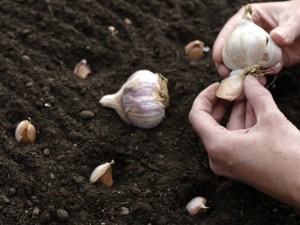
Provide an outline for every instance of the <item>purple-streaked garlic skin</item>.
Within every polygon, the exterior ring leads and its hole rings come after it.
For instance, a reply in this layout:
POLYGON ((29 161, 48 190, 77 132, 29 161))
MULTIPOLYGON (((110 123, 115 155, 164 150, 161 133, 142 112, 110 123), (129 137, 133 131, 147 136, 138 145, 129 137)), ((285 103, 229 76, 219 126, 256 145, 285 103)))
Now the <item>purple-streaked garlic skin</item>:
POLYGON ((146 129, 153 128, 157 126, 161 122, 165 116, 165 110, 168 106, 169 100, 167 85, 167 79, 160 74, 155 74, 150 71, 146 70, 139 70, 130 76, 126 82, 116 94, 104 96, 99 102, 104 106, 114 108, 121 118, 126 122, 135 126, 146 129))
POLYGON ((127 118, 130 123, 136 126, 146 128, 151 128, 157 126, 163 119, 165 115, 165 107, 161 101, 155 97, 157 94, 152 93, 157 91, 158 88, 156 83, 151 83, 145 82, 141 84, 142 88, 134 88, 136 87, 129 88, 125 88, 123 94, 121 103, 123 109, 127 115, 127 118))

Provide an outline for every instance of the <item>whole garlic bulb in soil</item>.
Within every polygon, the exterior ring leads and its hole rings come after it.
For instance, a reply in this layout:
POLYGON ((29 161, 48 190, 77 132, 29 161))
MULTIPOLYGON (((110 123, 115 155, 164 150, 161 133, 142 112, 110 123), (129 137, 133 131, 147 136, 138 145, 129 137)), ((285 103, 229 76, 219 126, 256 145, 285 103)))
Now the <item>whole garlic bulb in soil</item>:
MULTIPOLYGON (((232 72, 236 75, 233 71, 243 69, 245 70, 244 75, 242 72, 240 76, 244 77, 249 74, 259 76, 269 73, 270 68, 278 66, 282 58, 282 51, 280 47, 271 39, 269 34, 263 29, 255 24, 252 20, 252 16, 253 10, 250 4, 245 6, 245 11, 244 15, 242 19, 227 41, 223 49, 222 56, 224 64, 229 68, 233 70, 232 72)), ((218 97, 223 98, 229 100, 234 100, 235 98, 231 96, 230 99, 227 96, 230 91, 230 87, 223 87, 223 81, 219 88, 225 88, 227 93, 226 97, 220 94, 217 94, 218 97)), ((243 92, 243 88, 241 88, 241 92, 243 92)), ((225 91, 221 91, 222 93, 225 91)))
POLYGON ((157 73, 153 73, 148 70, 139 70, 132 74, 128 79, 122 86, 118 92, 110 95, 106 95, 101 98, 99 102, 101 105, 115 109, 121 118, 126 122, 135 126, 146 129, 155 127, 162 121, 165 116, 165 110, 169 104, 169 97, 167 85, 168 80, 162 75, 157 73))

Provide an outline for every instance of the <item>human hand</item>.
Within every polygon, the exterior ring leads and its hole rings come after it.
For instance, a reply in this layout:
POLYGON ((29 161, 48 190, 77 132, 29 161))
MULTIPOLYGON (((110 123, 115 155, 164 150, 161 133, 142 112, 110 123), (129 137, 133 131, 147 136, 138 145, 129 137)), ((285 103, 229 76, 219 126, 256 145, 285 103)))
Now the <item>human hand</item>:
MULTIPOLYGON (((255 23, 267 31, 272 39, 282 48, 283 54, 283 58, 280 66, 273 72, 279 72, 284 67, 290 67, 300 62, 300 27, 299 23, 300 19, 300 0, 295 0, 293 1, 263 3, 258 3, 252 4, 254 11, 252 17, 254 23, 255 23)), ((223 63, 222 54, 223 46, 228 38, 242 18, 244 11, 244 6, 235 15, 229 19, 220 32, 213 46, 213 59, 220 75, 224 77, 228 75, 230 71, 223 63)))
POLYGON ((257 79, 250 75, 245 78, 244 87, 246 100, 234 104, 231 113, 228 123, 226 127, 219 125, 226 112, 226 106, 227 102, 216 97, 215 93, 219 85, 217 82, 213 84, 201 92, 195 100, 189 116, 189 120, 194 130, 201 139, 203 144, 207 151, 209 157, 209 161, 212 171, 218 175, 225 176, 245 183, 276 198, 300 208, 300 180, 299 176, 300 166, 300 132, 282 113, 276 105, 269 91, 260 84, 257 79))

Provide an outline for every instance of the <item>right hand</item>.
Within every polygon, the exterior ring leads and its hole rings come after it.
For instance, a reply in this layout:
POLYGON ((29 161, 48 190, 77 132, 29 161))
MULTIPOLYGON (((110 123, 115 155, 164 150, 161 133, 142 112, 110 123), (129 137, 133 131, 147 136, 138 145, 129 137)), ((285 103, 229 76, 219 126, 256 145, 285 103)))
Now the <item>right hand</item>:
MULTIPOLYGON (((278 71, 283 67, 290 67, 296 64, 300 63, 300 23, 299 25, 300 17, 300 0, 294 0, 292 1, 288 1, 264 3, 258 3, 252 4, 254 10, 252 19, 254 23, 266 30, 274 41, 283 49, 283 57, 282 64, 278 71)), ((224 26, 220 32, 213 46, 213 59, 219 73, 223 78, 229 75, 230 71, 223 63, 222 56, 222 51, 225 44, 230 35, 236 27, 240 20, 241 20, 244 13, 244 7, 242 7, 224 26)))
POLYGON ((278 108, 269 91, 262 86, 254 76, 249 75, 245 79, 245 91, 246 99, 243 101, 235 102, 231 111, 228 123, 226 127, 222 126, 221 123, 227 111, 227 106, 226 102, 218 98, 214 94, 219 86, 219 83, 214 83, 202 91, 195 100, 189 116, 189 120, 194 130, 201 139, 209 157, 209 163, 212 171, 219 175, 227 177, 247 184, 277 199, 279 199, 300 209, 300 179, 299 175, 300 167, 300 132, 283 114, 278 108))

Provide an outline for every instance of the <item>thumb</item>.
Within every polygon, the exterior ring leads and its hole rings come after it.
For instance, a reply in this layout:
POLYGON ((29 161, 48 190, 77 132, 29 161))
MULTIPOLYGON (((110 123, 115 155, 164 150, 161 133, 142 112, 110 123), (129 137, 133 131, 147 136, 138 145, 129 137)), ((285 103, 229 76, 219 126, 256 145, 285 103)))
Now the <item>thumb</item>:
POLYGON ((292 17, 287 21, 284 24, 280 25, 271 31, 270 34, 271 38, 280 46, 286 46, 291 45, 298 36, 299 36, 300 32, 300 27, 298 24, 299 18, 294 18, 294 16, 290 16, 292 17))
POLYGON ((247 99, 253 108, 253 110, 254 110, 258 120, 259 120, 260 115, 262 115, 265 113, 271 112, 278 109, 276 103, 275 103, 271 94, 258 80, 258 79, 251 75, 247 75, 244 82, 244 87, 245 95, 247 99))

